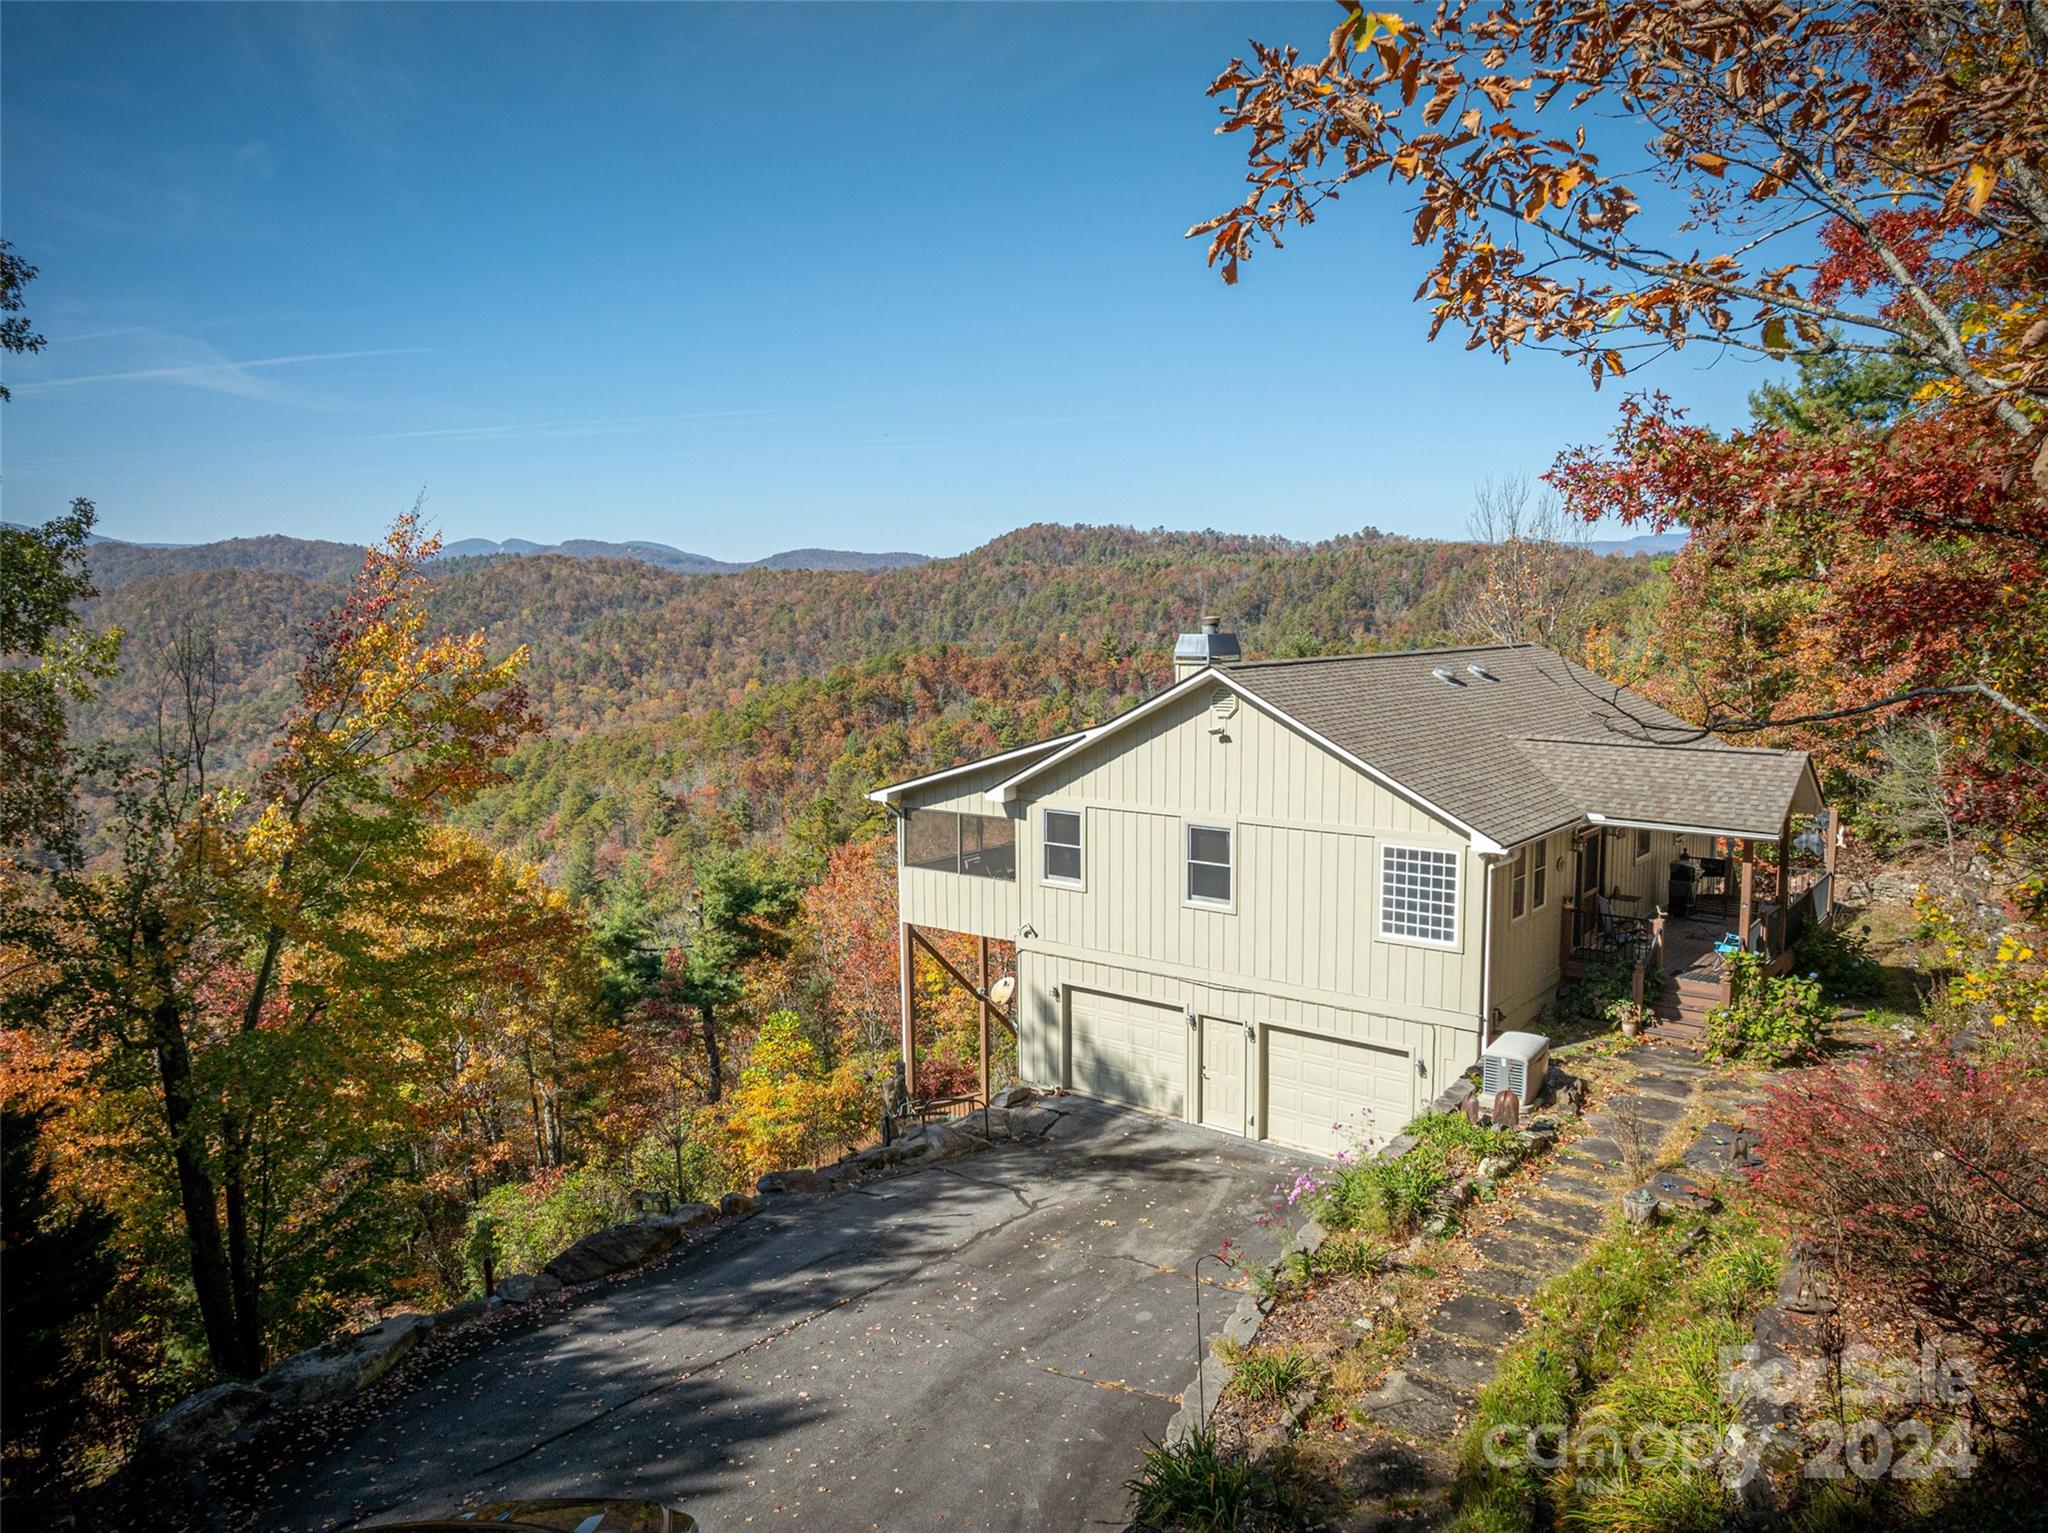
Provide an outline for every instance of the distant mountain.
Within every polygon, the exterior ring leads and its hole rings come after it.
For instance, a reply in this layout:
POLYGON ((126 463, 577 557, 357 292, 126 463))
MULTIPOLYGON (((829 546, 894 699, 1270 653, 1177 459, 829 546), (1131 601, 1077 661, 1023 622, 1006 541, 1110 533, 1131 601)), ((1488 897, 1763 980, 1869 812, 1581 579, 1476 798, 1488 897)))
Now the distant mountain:
POLYGON ((1590 553, 1627 557, 1677 553, 1687 541, 1688 534, 1682 530, 1656 534, 1642 534, 1623 539, 1590 540, 1584 545, 1590 553))
POLYGON ((870 571, 912 567, 929 562, 928 556, 907 552, 874 553, 812 548, 784 551, 753 562, 728 562, 646 540, 615 542, 576 538, 554 545, 542 545, 521 539, 494 540, 470 537, 445 546, 443 558, 520 556, 550 553, 576 558, 631 558, 682 574, 719 574, 754 569, 838 571, 870 571))
POLYGON ((221 570, 263 571, 291 575, 310 582, 329 583, 347 580, 361 567, 364 551, 360 545, 269 535, 194 545, 151 545, 95 538, 87 554, 94 580, 103 590, 144 576, 189 575, 221 570))

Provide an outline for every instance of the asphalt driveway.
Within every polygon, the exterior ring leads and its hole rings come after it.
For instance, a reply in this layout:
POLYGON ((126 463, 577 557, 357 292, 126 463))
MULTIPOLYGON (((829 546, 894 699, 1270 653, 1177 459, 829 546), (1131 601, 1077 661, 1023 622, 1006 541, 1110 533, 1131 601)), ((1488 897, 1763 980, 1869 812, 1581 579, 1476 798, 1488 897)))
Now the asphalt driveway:
MULTIPOLYGON (((320 1530, 418 1517, 505 1497, 599 1494, 679 1503, 709 1530, 790 1523, 831 1528, 1078 1528, 1123 1525, 1125 1480, 1147 1440, 1161 1436, 1195 1367, 1192 1263, 1228 1236, 1242 1239, 1282 1178, 1286 1161, 1258 1145, 1089 1104, 1061 1102, 1069 1110, 1043 1142, 1011 1145, 828 1196, 784 1200, 661 1263, 480 1334, 458 1335, 362 1403, 208 1467, 203 1491, 216 1526, 320 1530)), ((1213 1336, 1235 1299, 1211 1287, 1201 1317, 1213 1336)))

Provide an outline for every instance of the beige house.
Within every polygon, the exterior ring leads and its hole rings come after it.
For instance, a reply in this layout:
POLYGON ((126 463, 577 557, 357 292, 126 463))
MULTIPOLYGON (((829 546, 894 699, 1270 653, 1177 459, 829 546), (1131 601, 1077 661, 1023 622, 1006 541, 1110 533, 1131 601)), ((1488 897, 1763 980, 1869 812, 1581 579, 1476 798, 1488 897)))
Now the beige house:
MULTIPOLYGON (((1669 974, 1658 1025, 1688 1038, 1724 981, 1715 944, 1731 937, 1776 959, 1806 923, 1829 914, 1833 833, 1797 831, 1809 816, 1827 825, 1819 785, 1803 753, 1729 746, 1543 648, 1523 644, 1237 664, 1237 643, 1211 621, 1179 642, 1174 684, 1109 723, 877 790, 898 823, 903 970, 926 929, 942 929, 1015 943, 1015 989, 1009 1007, 1023 1080, 1324 1154, 1399 1131, 1502 1031, 1534 1023, 1565 977, 1598 962, 1669 974), (1822 852, 1795 859, 1795 839, 1822 852)), ((910 985, 905 979, 905 1049, 915 1087, 910 985)), ((989 999, 985 942, 982 974, 954 976, 989 999)))

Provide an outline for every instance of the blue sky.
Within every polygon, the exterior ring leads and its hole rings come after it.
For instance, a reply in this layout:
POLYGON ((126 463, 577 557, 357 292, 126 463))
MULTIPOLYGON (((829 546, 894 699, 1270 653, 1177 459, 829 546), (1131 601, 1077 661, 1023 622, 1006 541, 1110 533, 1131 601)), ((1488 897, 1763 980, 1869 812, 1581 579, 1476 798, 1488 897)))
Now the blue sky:
MULTIPOLYGON (((1426 336, 1406 195, 1376 186, 1224 288, 1182 231, 1238 194, 1241 142, 1216 136, 1205 85, 1252 34, 1319 50, 1333 11, 1318 6, 130 6, 13 4, 4 20, 4 235, 42 272, 28 294, 48 352, 7 365, 15 401, 1 409, 6 517, 33 521, 86 494, 112 537, 185 542, 274 531, 362 541, 423 489, 446 536, 648 538, 730 559, 806 544, 953 554, 1030 520, 1119 522, 1322 536, 1370 525, 1413 535, 1460 535, 1478 478, 1543 469, 1561 446, 1602 436, 1620 397, 1558 359, 1531 354, 1510 365, 1426 336)), ((1701 354, 1645 375, 1710 423, 1735 423, 1761 369, 1701 354)))

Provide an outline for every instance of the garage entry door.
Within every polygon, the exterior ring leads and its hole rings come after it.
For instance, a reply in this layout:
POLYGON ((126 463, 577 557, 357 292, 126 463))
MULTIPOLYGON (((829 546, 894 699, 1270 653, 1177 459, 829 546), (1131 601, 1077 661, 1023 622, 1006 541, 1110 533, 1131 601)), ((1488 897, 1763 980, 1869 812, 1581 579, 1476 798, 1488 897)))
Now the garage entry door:
POLYGON ((1380 1143, 1401 1131, 1412 1116, 1409 1056, 1404 1053, 1353 1041, 1267 1028, 1264 1073, 1266 1138, 1329 1156, 1356 1147, 1362 1133, 1380 1143))
POLYGON ((1069 1088, 1079 1093, 1184 1119, 1190 1030, 1181 1009, 1140 1000, 1069 989, 1069 1088))

